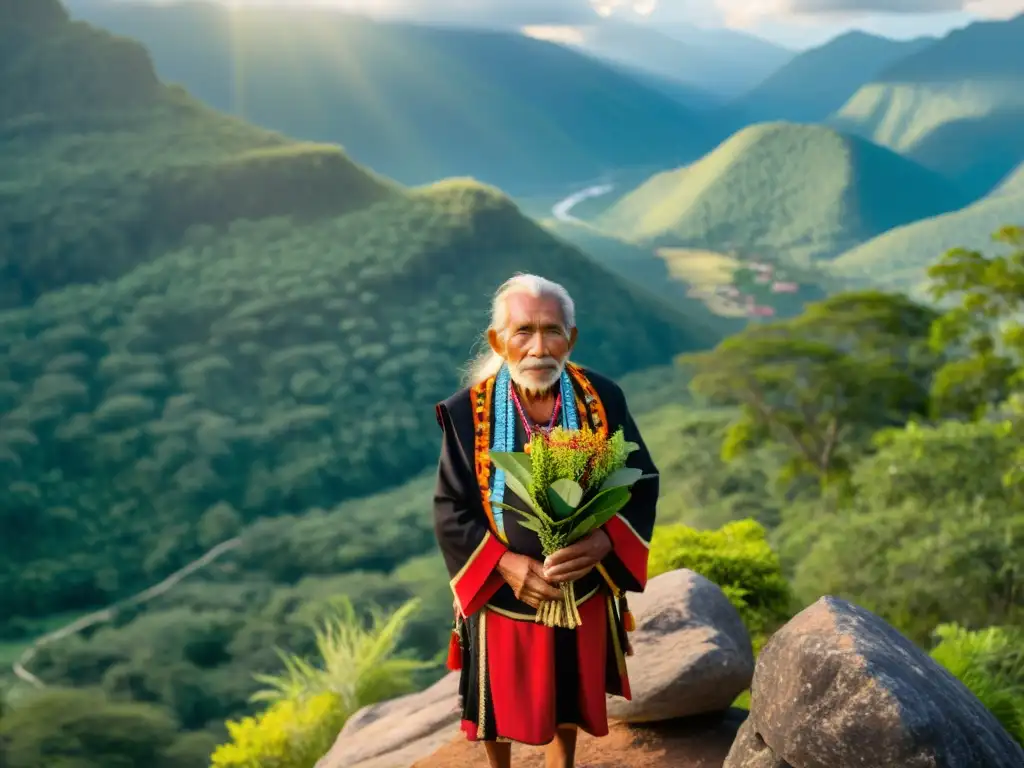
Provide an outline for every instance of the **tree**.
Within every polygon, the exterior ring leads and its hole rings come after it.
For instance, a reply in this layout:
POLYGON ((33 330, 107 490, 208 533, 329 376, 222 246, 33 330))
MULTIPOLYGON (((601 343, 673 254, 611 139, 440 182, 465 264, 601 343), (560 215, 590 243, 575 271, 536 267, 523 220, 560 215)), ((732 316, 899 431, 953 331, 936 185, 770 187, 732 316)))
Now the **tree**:
POLYGON ((1024 227, 1007 227, 993 234, 993 240, 1012 248, 1009 254, 986 256, 978 251, 959 248, 949 251, 928 272, 931 282, 930 293, 938 300, 956 298, 959 304, 936 320, 932 328, 931 341, 934 349, 946 352, 951 358, 937 373, 932 389, 933 415, 978 418, 1002 403, 1024 385, 1024 328, 1020 321, 1024 308, 1024 227))
POLYGON ((7 768, 36 768, 41 765, 56 768, 134 768, 139 765, 157 768, 188 768, 185 764, 176 762, 170 753, 177 735, 178 725, 171 714, 161 708, 146 704, 112 702, 100 691, 49 688, 26 698, 0 720, 0 762, 7 768))
POLYGON ((808 306, 803 314, 793 319, 753 326, 723 341, 713 351, 682 357, 681 362, 697 369, 691 385, 694 392, 716 402, 741 405, 741 415, 728 430, 721 450, 727 459, 765 443, 781 445, 790 457, 781 479, 814 476, 823 487, 847 476, 853 461, 869 446, 870 436, 879 428, 898 425, 927 412, 929 387, 939 357, 928 348, 929 331, 938 314, 904 296, 872 291, 839 294, 808 306))
MULTIPOLYGON (((805 544, 793 578, 794 588, 802 600, 810 601, 825 593, 846 597, 882 616, 918 642, 925 643, 935 625, 951 621, 972 627, 1024 621, 1024 495, 1021 490, 1001 482, 1019 447, 1003 423, 960 423, 949 420, 931 428, 914 425, 878 434, 876 453, 860 461, 851 476, 852 500, 831 518, 811 527, 815 535, 805 544)), ((807 536, 803 520, 785 521, 780 538, 807 536)), ((784 545, 784 552, 798 549, 792 545, 784 545)))

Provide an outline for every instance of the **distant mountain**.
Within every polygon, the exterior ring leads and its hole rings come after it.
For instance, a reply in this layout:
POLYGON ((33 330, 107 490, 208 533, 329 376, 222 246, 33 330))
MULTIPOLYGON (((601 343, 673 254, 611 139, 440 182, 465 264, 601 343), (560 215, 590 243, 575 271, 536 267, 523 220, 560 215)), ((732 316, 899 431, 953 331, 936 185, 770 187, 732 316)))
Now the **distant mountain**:
POLYGON ((685 44, 692 50, 701 52, 710 60, 717 60, 716 71, 705 70, 696 73, 700 79, 695 81, 723 96, 734 98, 754 87, 791 60, 796 55, 794 51, 751 34, 728 28, 708 28, 681 21, 670 3, 661 3, 652 15, 635 19, 635 24, 655 28, 662 34, 685 44))
POLYGON ((832 268, 836 276, 859 283, 879 285, 906 290, 923 297, 927 270, 944 252, 956 247, 975 248, 989 253, 994 248, 990 238, 994 232, 1007 225, 1024 226, 1024 165, 1020 165, 997 190, 963 209, 909 224, 885 233, 847 252, 833 262, 832 268))
POLYGON ((964 203, 964 197, 941 177, 882 147, 822 127, 769 122, 744 129, 694 165, 658 175, 620 200, 597 220, 600 228, 623 237, 666 245, 685 245, 731 250, 766 249, 774 254, 805 258, 832 257, 899 224, 955 209, 964 203))
POLYGON ((1024 158, 1024 131, 1021 127, 1024 116, 1024 15, 1009 21, 976 22, 893 64, 861 88, 839 111, 830 123, 842 130, 853 132, 900 152, 949 177, 978 197, 992 188, 1024 158))
POLYGON ((733 108, 745 112, 752 121, 783 120, 812 123, 822 121, 842 106, 858 89, 896 61, 924 49, 935 42, 934 38, 920 38, 908 41, 899 41, 855 31, 840 36, 819 47, 800 53, 761 83, 732 104, 733 108))
POLYGON ((707 92, 717 100, 724 101, 754 85, 788 60, 793 55, 790 51, 753 37, 725 30, 705 30, 677 25, 666 28, 653 24, 626 21, 613 16, 586 24, 564 25, 534 25, 523 28, 526 34, 560 43, 608 61, 707 92))
POLYGON ((690 160, 712 146, 716 138, 701 118, 672 98, 595 59, 559 45, 512 33, 376 22, 323 9, 247 8, 235 11, 214 4, 147 5, 122 3, 84 7, 80 11, 91 22, 142 41, 150 50, 161 77, 182 84, 206 102, 264 126, 308 140, 340 142, 354 159, 404 183, 418 184, 453 175, 472 176, 522 195, 548 184, 590 179, 608 168, 651 165, 666 167, 690 160))

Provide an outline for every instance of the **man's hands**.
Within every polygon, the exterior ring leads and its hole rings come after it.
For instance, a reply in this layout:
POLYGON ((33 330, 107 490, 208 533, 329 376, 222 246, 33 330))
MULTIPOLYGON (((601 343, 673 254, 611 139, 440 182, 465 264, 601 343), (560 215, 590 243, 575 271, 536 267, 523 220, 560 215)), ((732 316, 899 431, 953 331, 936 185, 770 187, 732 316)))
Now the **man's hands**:
POLYGON ((512 588, 516 598, 535 608, 542 602, 561 598, 561 590, 555 585, 577 580, 588 574, 612 549, 611 540, 603 530, 597 530, 579 541, 550 555, 543 564, 527 556, 508 552, 503 554, 496 567, 502 577, 512 588))
POLYGON ((612 551, 612 543, 608 535, 602 530, 598 529, 575 543, 548 556, 543 565, 542 575, 549 582, 556 584, 578 580, 589 573, 595 565, 612 551))
POLYGON ((505 581, 511 586, 516 598, 535 608, 539 607, 541 602, 558 599, 562 596, 560 590, 546 581, 543 574, 543 564, 527 556, 509 552, 505 552, 500 559, 497 565, 497 570, 505 581))

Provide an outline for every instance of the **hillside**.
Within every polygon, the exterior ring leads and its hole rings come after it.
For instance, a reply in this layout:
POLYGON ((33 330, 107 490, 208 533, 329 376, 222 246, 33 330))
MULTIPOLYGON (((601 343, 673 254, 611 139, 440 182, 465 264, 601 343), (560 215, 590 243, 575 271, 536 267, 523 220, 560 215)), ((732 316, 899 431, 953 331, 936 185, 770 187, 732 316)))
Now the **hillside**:
POLYGON ((992 233, 1005 226, 1024 221, 1024 166, 1020 167, 997 191, 963 209, 896 228, 849 251, 835 260, 831 266, 837 276, 865 284, 882 285, 908 291, 922 297, 927 267, 948 250, 960 247, 990 251, 992 233))
POLYGON ((734 254, 671 247, 657 248, 625 241, 602 232, 586 223, 544 220, 544 226, 580 248, 603 266, 669 302, 678 310, 724 337, 739 332, 752 317, 787 317, 799 314, 807 302, 824 298, 825 285, 832 275, 806 269, 795 270, 792 264, 775 265, 766 272, 763 267, 752 269, 747 260, 734 254))
POLYGON ((976 196, 983 195, 1024 158, 1024 134, 1019 130, 1024 111, 1024 15, 1006 22, 977 22, 893 64, 864 86, 839 110, 830 123, 843 130, 853 132, 900 152, 949 177, 976 196))
POLYGON ((852 31, 839 36, 820 46, 800 53, 758 85, 730 105, 732 109, 745 113, 752 122, 779 120, 814 123, 822 121, 842 106, 862 86, 893 63, 934 43, 934 38, 921 38, 905 41, 898 41, 858 31, 852 31))
POLYGON ((846 136, 824 127, 772 122, 743 129, 694 165, 657 175, 623 198, 596 220, 599 228, 623 237, 664 246, 674 245, 731 250, 801 259, 832 257, 892 227, 957 208, 964 198, 943 179, 892 152, 857 138, 846 136))
POLYGON ((182 84, 203 101, 261 125, 307 140, 339 142, 355 160, 404 183, 419 184, 450 176, 471 176, 523 195, 540 186, 591 178, 609 168, 654 164, 662 168, 691 160, 714 144, 705 122, 672 97, 640 83, 618 69, 563 46, 509 32, 434 27, 371 21, 320 8, 248 8, 232 11, 215 4, 146 5, 123 3, 81 8, 86 20, 138 39, 148 47, 161 77, 182 84))
POLYGON ((5 170, 1 263, 15 285, 0 316, 0 512, 5 533, 0 549, 0 589, 5 595, 5 621, 79 609, 113 599, 186 563, 210 543, 259 518, 326 507, 397 484, 436 460, 433 404, 458 387, 457 373, 486 322, 487 296, 514 270, 538 271, 564 283, 579 301, 580 359, 615 375, 669 361, 676 352, 713 343, 716 336, 626 284, 529 220, 499 191, 462 180, 409 191, 375 178, 335 148, 302 145, 210 112, 179 90, 160 86, 139 46, 58 18, 53 24, 18 25, 18 54, 5 59, 0 84, 31 74, 32 92, 13 91, 24 113, 3 115, 0 164, 5 170), (131 101, 115 82, 102 81, 126 50, 136 57, 126 76, 148 83, 131 101), (61 94, 68 69, 81 81, 77 92, 115 95, 73 103, 61 94))

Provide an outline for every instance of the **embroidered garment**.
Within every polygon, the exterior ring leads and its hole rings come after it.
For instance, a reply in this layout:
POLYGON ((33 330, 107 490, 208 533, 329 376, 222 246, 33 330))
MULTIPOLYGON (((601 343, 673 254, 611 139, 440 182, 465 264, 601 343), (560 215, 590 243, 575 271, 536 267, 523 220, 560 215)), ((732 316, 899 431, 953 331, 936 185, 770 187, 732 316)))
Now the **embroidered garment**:
MULTIPOLYGON (((574 584, 582 623, 576 630, 550 628, 535 622, 536 610, 517 599, 495 568, 506 550, 543 560, 537 534, 519 525, 515 511, 499 508, 493 501, 520 508, 524 505, 504 484, 503 474, 489 461, 489 451, 522 451, 527 434, 511 403, 507 368, 495 377, 457 393, 436 407, 443 436, 434 501, 435 530, 451 579, 457 609, 450 667, 461 667, 462 728, 472 740, 509 740, 536 745, 550 742, 558 725, 574 724, 596 736, 608 733, 605 693, 630 697, 625 658, 628 646, 627 623, 619 599, 625 591, 641 592, 646 584, 648 545, 654 525, 658 478, 639 480, 626 507, 604 527, 614 549, 596 569, 574 584)), ((559 383, 562 402, 559 424, 573 429, 585 424, 603 433, 623 428, 626 440, 639 444, 627 463, 649 475, 658 474, 618 386, 603 376, 570 364, 559 383)))

